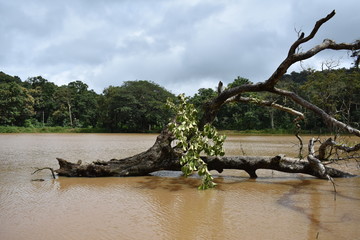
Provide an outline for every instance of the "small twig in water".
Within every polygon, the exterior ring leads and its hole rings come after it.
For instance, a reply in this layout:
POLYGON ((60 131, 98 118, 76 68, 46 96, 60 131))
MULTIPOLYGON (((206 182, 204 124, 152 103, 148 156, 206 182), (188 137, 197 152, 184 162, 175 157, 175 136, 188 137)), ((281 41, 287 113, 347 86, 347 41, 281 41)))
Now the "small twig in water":
POLYGON ((300 135, 301 130, 301 126, 298 122, 299 120, 298 118, 294 120, 295 125, 296 129, 295 134, 296 137, 299 141, 299 152, 298 157, 299 159, 303 159, 302 151, 303 149, 303 141, 300 135))
POLYGON ((49 167, 45 167, 43 168, 37 168, 37 170, 35 170, 32 174, 32 175, 39 171, 47 169, 51 171, 53 178, 54 179, 56 179, 56 177, 53 169, 49 167))
POLYGON ((245 156, 246 154, 241 143, 240 144, 240 150, 241 150, 243 155, 245 156))
POLYGON ((46 180, 43 179, 31 179, 31 181, 41 181, 39 182, 44 181, 46 180))
POLYGON ((328 176, 329 180, 332 182, 334 190, 334 201, 336 201, 336 196, 337 192, 336 189, 336 185, 332 177, 328 176))

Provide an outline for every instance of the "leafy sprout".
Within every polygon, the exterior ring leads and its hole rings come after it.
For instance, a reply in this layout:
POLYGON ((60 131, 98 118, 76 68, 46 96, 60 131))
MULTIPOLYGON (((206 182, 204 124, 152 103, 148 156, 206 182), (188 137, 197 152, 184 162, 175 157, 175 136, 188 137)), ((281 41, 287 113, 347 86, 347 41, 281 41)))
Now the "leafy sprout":
POLYGON ((202 131, 198 127, 197 111, 194 106, 195 105, 189 103, 187 98, 183 93, 178 96, 179 103, 177 104, 168 99, 167 104, 168 107, 176 112, 174 120, 169 123, 168 127, 177 140, 177 145, 175 146, 183 150, 183 154, 180 159, 181 169, 186 177, 193 173, 195 171, 197 171, 198 175, 202 177, 202 183, 198 188, 202 190, 212 188, 216 185, 213 181, 213 178, 207 167, 207 164, 201 159, 200 155, 204 153, 208 156, 222 156, 225 154, 223 148, 223 143, 226 137, 223 135, 219 135, 215 128, 210 124, 206 124, 202 131))

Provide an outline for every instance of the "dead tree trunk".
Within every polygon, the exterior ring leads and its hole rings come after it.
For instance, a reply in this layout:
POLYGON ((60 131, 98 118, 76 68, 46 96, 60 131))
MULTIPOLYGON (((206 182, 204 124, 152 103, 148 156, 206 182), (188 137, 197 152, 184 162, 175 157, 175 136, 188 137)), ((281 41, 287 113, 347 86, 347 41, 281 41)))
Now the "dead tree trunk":
MULTIPOLYGON (((177 158, 170 159, 168 158, 164 161, 148 162, 141 157, 138 162, 133 156, 132 158, 119 160, 113 159, 107 162, 92 162, 94 163, 84 165, 72 163, 60 158, 57 158, 61 169, 56 170, 59 176, 76 177, 108 177, 145 176, 155 171, 166 170, 180 171, 181 167, 177 158)), ((220 173, 225 169, 232 169, 243 170, 248 173, 250 178, 257 178, 256 170, 263 169, 274 170, 289 173, 298 173, 307 174, 319 178, 324 178, 324 176, 317 171, 315 171, 309 162, 292 158, 287 158, 279 155, 274 157, 264 156, 257 156, 253 157, 249 156, 221 157, 210 157, 212 158, 203 157, 203 159, 207 164, 209 170, 215 170, 220 173)), ((327 174, 333 178, 343 178, 357 176, 350 173, 344 172, 334 168, 325 167, 327 174)))
MULTIPOLYGON (((206 123, 212 123, 221 106, 229 102, 235 102, 253 103, 287 112, 296 116, 294 123, 304 119, 304 115, 300 112, 293 109, 270 102, 257 99, 242 97, 241 94, 248 92, 268 92, 277 95, 286 97, 300 106, 313 112, 322 118, 323 121, 331 128, 345 131, 356 136, 360 137, 360 131, 337 120, 318 107, 302 98, 293 92, 278 88, 277 89, 276 85, 292 64, 312 57, 321 51, 328 49, 339 50, 358 51, 360 48, 360 40, 353 43, 337 43, 326 38, 321 44, 317 45, 305 52, 296 52, 300 45, 309 41, 314 37, 321 26, 335 15, 335 10, 323 18, 317 21, 311 33, 307 36, 303 33, 300 36, 291 46, 287 56, 271 76, 266 81, 255 84, 246 84, 221 91, 218 96, 204 105, 204 114, 199 124, 201 129, 206 123)), ((149 150, 131 157, 119 160, 115 159, 106 162, 98 161, 91 164, 71 163, 60 158, 57 159, 61 167, 56 171, 60 176, 81 177, 122 176, 133 176, 146 175, 152 172, 160 170, 181 170, 179 159, 182 153, 170 146, 174 139, 171 133, 165 128, 157 138, 155 143, 149 150)), ((216 170, 220 172, 224 169, 238 169, 246 171, 253 178, 257 177, 256 172, 257 169, 270 169, 284 172, 308 174, 320 178, 333 177, 349 177, 353 175, 323 165, 314 154, 313 148, 308 155, 308 161, 304 160, 285 158, 280 155, 272 157, 224 157, 202 158, 207 164, 209 170, 216 170)), ((358 150, 359 144, 354 148, 358 150)), ((322 148, 319 155, 323 154, 322 148)), ((326 147, 334 144, 329 143, 326 147)))
POLYGON ((72 163, 58 157, 57 159, 61 168, 55 171, 61 176, 78 177, 93 177, 116 176, 120 177, 129 176, 137 176, 146 175, 152 172, 160 170, 180 170, 180 164, 175 162, 179 155, 171 145, 173 138, 170 132, 166 128, 157 138, 154 145, 146 151, 136 155, 120 160, 116 159, 112 159, 109 161, 97 161, 90 164, 72 163))

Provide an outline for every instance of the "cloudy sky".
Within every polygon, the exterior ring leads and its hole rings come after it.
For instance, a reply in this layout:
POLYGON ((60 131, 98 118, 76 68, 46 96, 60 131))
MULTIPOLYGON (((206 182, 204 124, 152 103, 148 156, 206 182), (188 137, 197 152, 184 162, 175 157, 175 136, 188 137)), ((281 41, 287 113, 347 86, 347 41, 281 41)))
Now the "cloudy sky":
MULTIPOLYGON (((238 76, 247 78, 254 82, 266 80, 285 56, 291 43, 298 37, 294 29, 303 31, 308 34, 317 20, 336 9, 337 14, 321 28, 316 38, 308 45, 303 46, 305 50, 327 38, 340 42, 351 42, 360 38, 360 32, 358 28, 360 21, 360 0, 270 0, 98 0, 65 0, 59 1, 37 0, 0 0, 0 70, 8 74, 19 76, 22 80, 40 75, 60 86, 79 79, 87 84, 99 94, 110 85, 118 86, 129 80, 151 80, 176 94, 184 92, 191 96, 200 88, 215 87, 220 79, 226 84, 231 82, 238 76)), ((329 59, 340 60, 343 67, 349 67, 351 61, 346 51, 339 54, 332 51, 328 51, 303 63, 304 67, 318 68, 321 62, 329 59)), ((298 64, 291 69, 297 71, 301 69, 298 64)))

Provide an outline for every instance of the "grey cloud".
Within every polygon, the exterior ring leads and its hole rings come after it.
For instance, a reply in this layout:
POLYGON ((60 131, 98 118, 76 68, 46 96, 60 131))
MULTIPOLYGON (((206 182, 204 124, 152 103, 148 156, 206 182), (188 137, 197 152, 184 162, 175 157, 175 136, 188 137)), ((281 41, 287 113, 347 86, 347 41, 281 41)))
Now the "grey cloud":
MULTIPOLYGON (((1 70, 25 79, 33 74, 46 76, 48 80, 63 84, 78 79, 83 81, 100 93, 108 85, 121 85, 123 81, 141 79, 151 80, 176 93, 184 92, 191 94, 201 87, 214 87, 219 80, 229 84, 236 76, 246 77, 253 81, 262 81, 268 77, 286 55, 289 47, 296 38, 295 27, 309 33, 317 19, 326 15, 333 9, 337 9, 337 15, 320 30, 317 36, 305 49, 319 43, 325 38, 348 42, 360 38, 359 34, 354 30, 354 26, 360 19, 356 12, 360 5, 357 0, 345 1, 280 1, 229 1, 200 1, 188 0, 168 1, 136 0, 117 1, 113 0, 101 1, 34 1, 16 0, 10 1, 0 0, 0 13, 3 20, 0 25, 4 33, 0 37, 0 58, 1 70)), ((329 51, 305 63, 314 65, 323 58, 335 57, 333 52, 329 51)))

